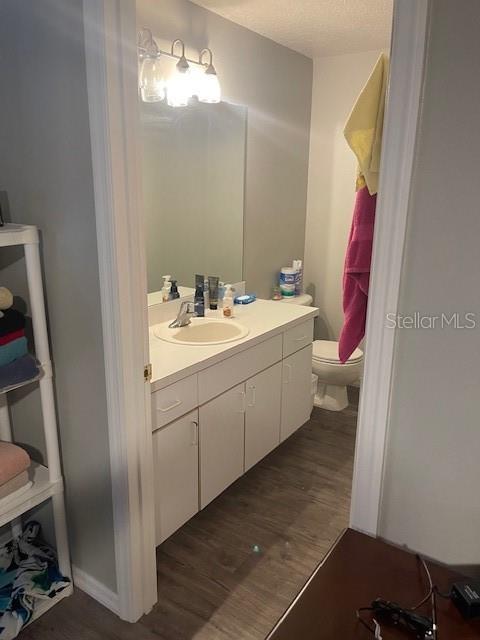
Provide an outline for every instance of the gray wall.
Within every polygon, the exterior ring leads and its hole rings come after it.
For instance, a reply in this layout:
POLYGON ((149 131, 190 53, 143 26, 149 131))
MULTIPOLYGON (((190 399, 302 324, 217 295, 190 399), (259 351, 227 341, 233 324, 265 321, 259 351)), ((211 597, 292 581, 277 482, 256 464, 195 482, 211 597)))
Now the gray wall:
POLYGON ((415 311, 435 315, 471 312, 477 313, 477 328, 472 330, 446 329, 397 331, 397 337, 389 430, 381 515, 381 535, 445 562, 456 564, 480 564, 480 501, 478 496, 480 453, 479 402, 480 378, 479 256, 480 222, 480 147, 478 62, 480 58, 480 3, 476 0, 433 0, 432 21, 426 72, 424 103, 421 117, 402 278, 400 313, 411 314, 415 311))
POLYGON ((304 250, 312 74, 312 61, 255 33, 226 20, 185 0, 137 0, 137 17, 139 26, 149 27, 155 36, 166 40, 165 45, 169 47, 175 37, 184 39, 192 56, 204 47, 210 47, 214 54, 214 61, 222 86, 224 100, 248 106, 247 160, 246 171, 244 257, 244 274, 248 289, 264 297, 269 297, 280 268, 296 258, 303 258, 304 250))
MULTIPOLYGON (((42 234, 42 250, 51 344, 55 371, 55 385, 64 468, 66 479, 68 520, 73 562, 111 589, 116 589, 113 540, 112 506, 107 428, 106 401, 95 221, 86 85, 81 0, 3 0, 0 5, 0 83, 2 90, 0 105, 0 189, 8 190, 12 221, 37 224, 42 234)), ((35 445, 37 457, 42 457, 43 444, 41 436, 38 392, 23 392, 16 396, 13 411, 16 439, 35 445)), ((23 264, 18 253, 2 251, 1 284, 11 287, 15 293, 27 300, 23 264)))

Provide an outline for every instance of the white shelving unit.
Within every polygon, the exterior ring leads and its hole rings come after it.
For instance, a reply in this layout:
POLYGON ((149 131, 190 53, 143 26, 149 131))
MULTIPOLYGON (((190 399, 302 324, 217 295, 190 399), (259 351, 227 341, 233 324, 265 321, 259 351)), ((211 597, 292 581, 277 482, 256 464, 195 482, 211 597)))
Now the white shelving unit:
MULTIPOLYGON (((30 473, 31 483, 29 487, 0 500, 0 527, 10 523, 15 536, 20 534, 22 525, 21 518, 29 510, 48 500, 52 501, 55 535, 59 569, 63 575, 72 579, 67 532, 63 484, 62 480, 52 376, 52 369, 49 348, 40 258, 38 229, 34 226, 7 224, 0 228, 0 247, 23 246, 24 248, 36 356, 40 364, 41 374, 36 377, 12 388, 0 389, 0 440, 12 441, 12 432, 8 404, 8 393, 15 388, 38 382, 39 386, 46 452, 46 466, 32 462, 30 473)), ((39 603, 35 610, 33 619, 37 618, 59 601, 73 592, 72 584, 53 599, 39 603)))

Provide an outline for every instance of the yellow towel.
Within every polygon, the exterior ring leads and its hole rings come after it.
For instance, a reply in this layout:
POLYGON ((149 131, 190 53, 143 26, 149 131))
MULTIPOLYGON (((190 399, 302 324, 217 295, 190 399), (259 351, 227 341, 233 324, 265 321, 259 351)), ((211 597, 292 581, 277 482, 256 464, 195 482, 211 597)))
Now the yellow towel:
POLYGON ((362 90, 354 106, 345 126, 344 133, 347 142, 357 157, 359 165, 356 189, 363 188, 366 184, 371 195, 377 193, 378 189, 382 137, 386 88, 387 89, 389 60, 385 54, 381 54, 365 86, 362 90))

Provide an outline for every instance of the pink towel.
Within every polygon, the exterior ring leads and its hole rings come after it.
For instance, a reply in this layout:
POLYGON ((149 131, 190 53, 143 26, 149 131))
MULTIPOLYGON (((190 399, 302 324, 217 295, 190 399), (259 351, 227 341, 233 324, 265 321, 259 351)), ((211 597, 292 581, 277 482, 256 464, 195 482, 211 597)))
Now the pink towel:
POLYGON ((20 447, 11 443, 0 441, 0 486, 6 483, 16 476, 29 468, 30 464, 30 458, 26 451, 20 447))
POLYGON ((339 340, 339 358, 341 362, 345 363, 364 338, 373 239, 376 202, 376 195, 370 195, 367 187, 363 187, 357 193, 345 261, 343 283, 343 299, 344 321, 339 340))

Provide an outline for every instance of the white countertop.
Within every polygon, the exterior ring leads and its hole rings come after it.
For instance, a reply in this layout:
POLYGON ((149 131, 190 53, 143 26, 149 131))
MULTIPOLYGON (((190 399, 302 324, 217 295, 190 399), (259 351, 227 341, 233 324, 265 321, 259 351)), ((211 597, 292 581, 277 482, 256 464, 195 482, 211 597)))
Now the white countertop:
MULTIPOLYGON (((284 303, 280 301, 258 300, 248 305, 235 305, 235 320, 249 328, 249 334, 244 338, 228 343, 206 346, 180 345, 161 340, 154 335, 152 325, 149 330, 150 350, 150 361, 152 365, 152 375, 151 388, 152 392, 160 389, 234 355, 290 328, 318 315, 318 308, 284 303)), ((205 312, 207 317, 222 317, 222 310, 205 312)))

